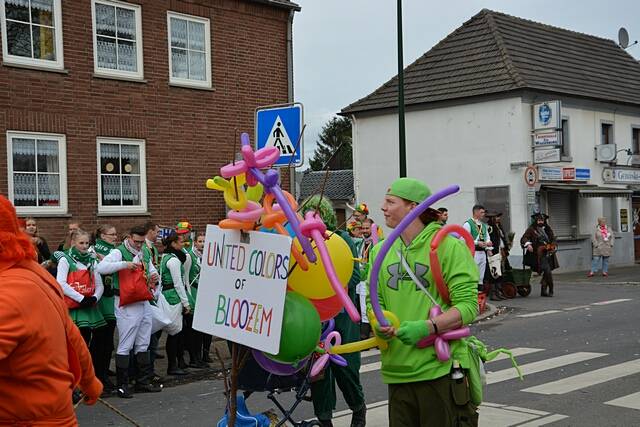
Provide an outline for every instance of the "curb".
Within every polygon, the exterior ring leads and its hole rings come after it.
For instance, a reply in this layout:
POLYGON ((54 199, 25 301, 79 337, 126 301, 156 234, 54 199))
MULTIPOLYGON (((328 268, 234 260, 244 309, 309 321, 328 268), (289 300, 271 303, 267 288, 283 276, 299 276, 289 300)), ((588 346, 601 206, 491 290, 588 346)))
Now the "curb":
POLYGON ((488 302, 485 305, 486 308, 483 313, 479 314, 476 318, 473 323, 475 323, 486 319, 496 314, 497 312, 497 306, 493 305, 488 302))

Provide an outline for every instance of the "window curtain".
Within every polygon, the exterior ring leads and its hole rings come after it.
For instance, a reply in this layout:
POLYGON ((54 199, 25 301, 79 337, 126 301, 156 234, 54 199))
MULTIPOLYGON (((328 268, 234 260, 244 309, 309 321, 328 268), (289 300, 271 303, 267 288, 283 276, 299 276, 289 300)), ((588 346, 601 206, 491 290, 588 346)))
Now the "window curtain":
POLYGON ((58 143, 54 141, 39 141, 37 146, 38 154, 38 171, 43 172, 59 172, 59 152, 58 143), (45 164, 41 164, 42 161, 45 164))
POLYGON ((38 174, 38 195, 39 205, 52 206, 59 205, 60 197, 59 174, 38 174))
POLYGON ((14 173, 14 201, 16 205, 23 206, 36 206, 36 174, 14 173))
POLYGON ((113 205, 112 201, 118 201, 114 204, 120 204, 121 196, 120 180, 120 176, 108 175, 102 175, 102 199, 104 204, 113 205))
POLYGON ((12 5, 14 6, 28 8, 29 6, 29 0, 4 0, 6 5, 12 5))

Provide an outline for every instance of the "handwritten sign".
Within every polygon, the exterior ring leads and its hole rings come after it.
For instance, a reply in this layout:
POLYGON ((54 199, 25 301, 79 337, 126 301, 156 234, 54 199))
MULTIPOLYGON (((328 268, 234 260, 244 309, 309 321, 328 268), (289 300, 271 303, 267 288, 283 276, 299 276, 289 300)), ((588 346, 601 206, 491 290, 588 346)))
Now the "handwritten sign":
POLYGON ((225 230, 213 225, 207 225, 193 326, 194 329, 260 350, 275 354, 279 353, 279 347, 286 290, 286 282, 290 259, 291 237, 261 232, 248 232, 248 239, 241 239, 241 232, 236 230, 225 230))

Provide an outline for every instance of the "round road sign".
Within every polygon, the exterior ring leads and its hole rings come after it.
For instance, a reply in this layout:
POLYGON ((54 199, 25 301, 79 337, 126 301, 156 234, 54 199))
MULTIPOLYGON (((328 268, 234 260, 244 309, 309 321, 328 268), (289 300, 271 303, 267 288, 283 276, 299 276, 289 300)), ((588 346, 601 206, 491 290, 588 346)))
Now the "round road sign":
POLYGON ((526 184, 531 187, 535 186, 538 180, 538 172, 536 168, 532 166, 528 166, 525 170, 524 176, 526 184))

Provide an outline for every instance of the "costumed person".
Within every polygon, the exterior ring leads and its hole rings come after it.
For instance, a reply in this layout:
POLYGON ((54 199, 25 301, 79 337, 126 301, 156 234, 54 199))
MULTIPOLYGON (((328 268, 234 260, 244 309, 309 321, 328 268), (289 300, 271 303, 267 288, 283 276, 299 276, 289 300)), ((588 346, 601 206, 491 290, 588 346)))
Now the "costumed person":
MULTIPOLYGON (((150 259, 154 267, 159 271, 160 255, 158 250, 155 244, 158 236, 159 230, 158 224, 152 221, 148 221, 144 224, 145 232, 145 245, 143 245, 143 257, 150 259)), ((155 359, 164 359, 164 355, 158 352, 159 341, 162 334, 162 330, 160 330, 151 335, 149 349, 151 362, 153 369, 153 381, 156 382, 160 381, 160 377, 155 372, 155 359)), ((157 288, 159 283, 152 284, 157 288)))
POLYGON ((369 213, 369 211, 368 207, 366 203, 361 203, 356 206, 354 211, 352 215, 355 221, 359 223, 362 223, 369 213))
MULTIPOLYGON (((112 354, 114 349, 114 337, 116 325, 116 321, 114 303, 115 299, 112 284, 113 279, 112 275, 101 275, 104 290, 101 298, 99 299, 97 307, 106 322, 106 326, 99 330, 105 335, 102 339, 105 345, 103 351, 104 352, 101 359, 104 365, 99 372, 106 374, 100 379, 104 386, 105 393, 110 394, 116 391, 116 386, 109 378, 109 372, 112 354)), ((95 234, 95 240, 92 248, 98 263, 114 249, 118 238, 117 232, 114 226, 108 224, 104 224, 97 227, 95 234)))
POLYGON ((593 253, 591 269, 587 277, 593 277, 595 273, 597 273, 600 268, 600 261, 601 263, 602 275, 607 278, 608 274, 608 264, 609 258, 613 253, 614 242, 615 238, 612 232, 606 223, 606 218, 600 217, 594 233, 591 239, 592 243, 593 253))
POLYGON ((370 337, 371 331, 371 326, 368 318, 367 311, 366 299, 368 292, 368 286, 365 280, 368 274, 368 261, 370 249, 373 247, 373 238, 371 237, 373 221, 368 217, 363 220, 361 228, 362 232, 362 246, 359 248, 358 257, 361 260, 359 264, 361 280, 356 289, 359 304, 355 304, 360 308, 361 319, 360 326, 360 335, 361 339, 366 339, 370 337))
POLYGON ((474 240, 475 246, 475 253, 474 258, 479 273, 478 284, 479 289, 482 289, 484 280, 487 261, 487 257, 492 256, 493 254, 493 249, 491 240, 489 236, 487 225, 482 220, 484 219, 486 209, 481 205, 474 205, 472 209, 472 217, 463 224, 463 228, 469 232, 474 240))
POLYGON ((167 375, 184 375, 188 373, 186 364, 183 357, 186 346, 186 337, 192 325, 194 302, 183 281, 185 275, 184 266, 187 256, 183 249, 183 236, 171 231, 171 234, 163 239, 164 251, 161 261, 160 271, 163 288, 163 294, 169 304, 182 306, 182 330, 174 335, 168 335, 166 343, 166 349, 168 364, 167 375))
MULTIPOLYGON (((461 240, 446 236, 441 243, 438 252, 444 279, 449 291, 451 304, 446 303, 439 293, 431 273, 429 253, 431 241, 443 226, 438 222, 439 212, 430 208, 408 225, 394 243, 382 262, 378 279, 377 297, 382 309, 395 313, 401 322, 397 330, 393 326, 377 327, 374 332, 381 338, 390 340, 388 349, 381 353, 381 371, 383 382, 388 384, 389 406, 389 425, 393 427, 458 426, 478 426, 477 408, 471 401, 467 370, 472 366, 469 347, 462 340, 450 341, 451 358, 443 363, 438 359, 433 346, 420 349, 415 346, 418 341, 432 334, 459 328, 472 322, 478 313, 477 287, 478 271, 469 251, 461 240), (433 319, 427 319, 432 303, 426 294, 414 283, 405 267, 411 268, 444 312, 433 319), (453 372, 466 376, 462 381, 451 377, 453 372), (459 365, 464 368, 463 372, 453 371, 459 365)), ((386 225, 395 229, 405 216, 432 194, 424 182, 411 178, 400 178, 392 183, 385 196, 382 208, 386 225)), ((369 275, 382 243, 378 243, 371 251, 369 258, 369 275)))
MULTIPOLYGON (((360 380, 359 372, 361 361, 361 357, 359 352, 343 355, 347 362, 347 366, 343 367, 332 363, 327 364, 324 373, 324 377, 312 383, 311 390, 315 416, 323 427, 332 426, 332 414, 336 404, 336 382, 348 406, 353 412, 351 422, 351 427, 364 427, 366 423, 366 405, 362 386, 360 380)), ((308 198, 302 205, 304 207, 301 213, 303 218, 307 211, 317 211, 330 232, 334 232, 344 239, 349 246, 354 257, 357 255, 354 243, 347 233, 340 230, 336 231, 337 221, 334 209, 330 201, 325 197, 316 195, 308 198)), ((360 337, 359 325, 351 321, 347 313, 343 310, 334 317, 335 325, 334 330, 340 333, 343 344, 358 341, 360 337)), ((353 271, 347 286, 348 295, 352 301, 356 303, 356 287, 360 281, 358 263, 354 263, 353 271)))
MULTIPOLYGON (((204 248, 206 232, 201 231, 196 233, 195 239, 192 246, 187 249, 187 256, 191 259, 190 268, 188 272, 188 287, 194 302, 194 310, 197 296, 200 275, 202 254, 204 248)), ((208 334, 192 329, 193 333, 192 342, 194 354, 200 354, 200 359, 205 363, 212 363, 213 361, 210 356, 210 349, 212 341, 212 335, 208 334)))
POLYGON ((61 288, 54 278, 36 262, 36 252, 29 236, 19 230, 15 209, 9 200, 0 194, 0 385, 0 425, 23 426, 78 426, 70 391, 78 385, 85 396, 85 403, 93 405, 102 393, 102 385, 95 375, 88 348, 78 329, 68 315, 61 288))
POLYGON ((448 220, 448 209, 444 207, 441 207, 436 210, 440 213, 440 215, 438 220, 442 225, 446 225, 448 220))
POLYGON ((111 251, 97 266, 97 272, 103 275, 112 274, 112 285, 115 296, 114 306, 119 339, 116 354, 117 396, 121 398, 133 398, 129 388, 129 378, 130 352, 134 351, 137 367, 137 372, 135 388, 135 392, 158 392, 162 390, 160 386, 152 382, 153 371, 148 350, 152 326, 152 314, 149 300, 143 299, 120 305, 121 287, 128 289, 134 288, 142 283, 151 299, 153 290, 150 284, 158 281, 159 275, 151 260, 143 255, 142 249, 145 244, 145 231, 143 226, 133 226, 123 243, 111 251))
POLYGON ((75 221, 73 222, 68 223, 67 228, 67 235, 66 235, 64 240, 59 244, 57 250, 60 251, 64 251, 70 248, 71 244, 71 235, 75 230, 80 229, 81 229, 81 225, 80 222, 75 221))
POLYGON ((176 225, 175 229, 176 233, 183 236, 183 241, 185 249, 190 247, 192 243, 192 239, 191 235, 193 226, 185 219, 181 219, 176 225))
POLYGON ((503 213, 497 212, 486 213, 488 220, 488 230, 493 248, 501 248, 493 256, 489 258, 489 268, 486 269, 485 277, 485 281, 490 284, 489 294, 490 300, 497 301, 506 299, 502 291, 502 277, 503 273, 502 266, 503 248, 505 244, 508 252, 508 245, 499 221, 503 213))
POLYGON ((536 211, 532 216, 532 224, 527 228, 520 241, 524 251, 523 263, 537 273, 542 275, 541 284, 541 296, 546 297, 552 297, 554 294, 554 286, 552 274, 552 270, 556 269, 559 265, 556 254, 557 245, 555 235, 547 222, 548 215, 536 211))
POLYGON ((47 262, 50 260, 51 254, 47 243, 45 239, 38 234, 38 229, 36 219, 32 217, 25 218, 25 230, 26 234, 30 236, 32 241, 36 248, 38 260, 38 263, 42 264, 47 262))
POLYGON ((108 376, 104 359, 106 346, 104 329, 107 324, 97 305, 102 296, 104 289, 101 276, 95 271, 96 260, 93 254, 89 251, 90 241, 90 234, 80 229, 71 232, 71 246, 66 252, 57 251, 54 255, 58 262, 57 275, 56 279, 62 288, 72 321, 76 324, 90 351, 96 376, 104 383, 108 376))

